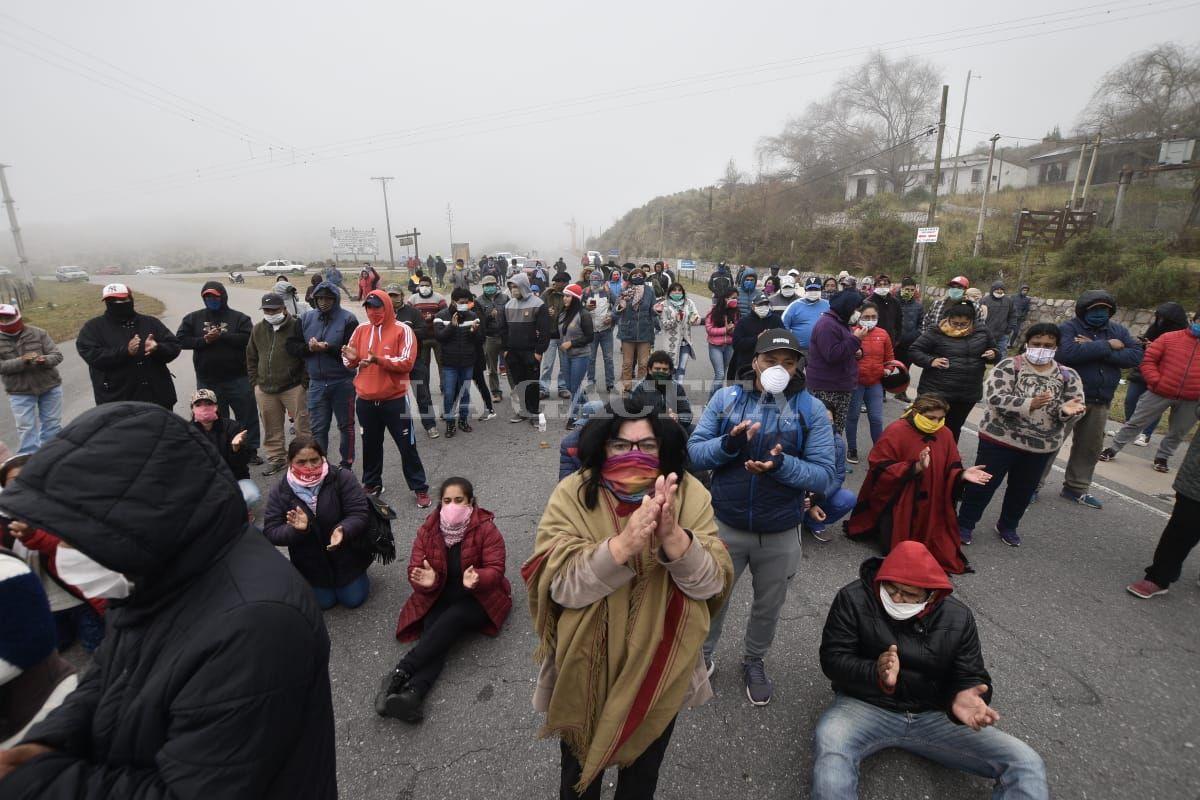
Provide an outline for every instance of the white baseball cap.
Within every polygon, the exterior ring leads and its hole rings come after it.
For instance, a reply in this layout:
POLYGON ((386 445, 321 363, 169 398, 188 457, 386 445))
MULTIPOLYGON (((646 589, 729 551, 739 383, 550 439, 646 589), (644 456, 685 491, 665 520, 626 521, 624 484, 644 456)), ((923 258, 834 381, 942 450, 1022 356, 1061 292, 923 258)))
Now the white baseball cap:
POLYGON ((131 295, 130 291, 126 285, 121 283, 111 283, 104 286, 102 293, 102 300, 115 299, 128 299, 131 295))

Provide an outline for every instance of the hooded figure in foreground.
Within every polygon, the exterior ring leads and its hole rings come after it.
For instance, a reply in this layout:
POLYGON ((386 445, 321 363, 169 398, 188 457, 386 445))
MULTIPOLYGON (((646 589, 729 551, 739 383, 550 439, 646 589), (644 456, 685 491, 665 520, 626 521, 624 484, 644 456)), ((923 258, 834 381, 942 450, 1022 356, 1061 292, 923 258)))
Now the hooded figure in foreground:
POLYGON ((886 559, 874 557, 862 563, 859 578, 838 591, 827 618, 820 648, 820 663, 836 694, 833 704, 824 712, 816 728, 812 796, 816 800, 856 798, 860 763, 866 756, 888 747, 898 747, 949 767, 994 780, 994 798, 1048 799, 1049 795, 1044 763, 1035 751, 1020 740, 993 727, 1001 717, 991 706, 993 682, 985 667, 975 621, 969 608, 951 595, 954 587, 928 549, 918 541, 899 543, 886 559))
POLYGON ((320 609, 304 580, 258 531, 247 524, 247 509, 233 474, 195 426, 156 405, 115 402, 84 413, 31 458, 15 482, 5 489, 0 510, 6 516, 53 533, 77 553, 78 566, 89 575, 88 593, 109 599, 109 633, 77 690, 14 748, 0 753, 0 798, 6 800, 88 798, 333 798, 337 797, 332 706, 328 674, 329 641, 320 609))

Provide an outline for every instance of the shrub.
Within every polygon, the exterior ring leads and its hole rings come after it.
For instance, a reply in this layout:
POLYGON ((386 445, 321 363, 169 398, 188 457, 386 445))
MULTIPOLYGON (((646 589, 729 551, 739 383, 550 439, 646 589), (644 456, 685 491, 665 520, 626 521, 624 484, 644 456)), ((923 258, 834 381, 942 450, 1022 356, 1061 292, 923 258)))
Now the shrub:
POLYGON ((1066 290, 1071 296, 1086 288, 1101 286, 1112 286, 1121 276, 1124 271, 1122 261, 1122 244, 1108 230, 1098 229, 1086 235, 1070 239, 1058 255, 1056 267, 1048 282, 1055 288, 1066 290))
POLYGON ((1127 308, 1153 308, 1163 302, 1170 301, 1181 302, 1186 307, 1192 303, 1197 293, 1197 277, 1184 267, 1145 263, 1132 266, 1110 287, 1120 305, 1127 308))
POLYGON ((946 261, 937 271, 942 283, 955 276, 962 275, 969 279, 972 286, 980 288, 986 293, 992 282, 999 278, 1001 270, 996 264, 989 259, 981 257, 963 256, 946 261))
POLYGON ((911 227, 890 216, 868 215, 862 219, 858 226, 854 229, 851 243, 855 256, 855 263, 873 274, 880 272, 890 272, 909 263, 914 232, 911 227))

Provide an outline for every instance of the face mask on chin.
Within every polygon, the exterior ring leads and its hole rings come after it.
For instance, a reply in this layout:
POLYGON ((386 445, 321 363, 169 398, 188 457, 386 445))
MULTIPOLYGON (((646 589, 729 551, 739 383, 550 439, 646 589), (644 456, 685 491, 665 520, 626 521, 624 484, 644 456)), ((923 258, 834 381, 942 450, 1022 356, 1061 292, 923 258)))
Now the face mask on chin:
POLYGON ((58 575, 64 582, 76 588, 87 598, 96 598, 119 599, 128 597, 133 588, 133 583, 120 573, 106 568, 80 551, 72 548, 60 547, 57 552, 55 561, 58 575))

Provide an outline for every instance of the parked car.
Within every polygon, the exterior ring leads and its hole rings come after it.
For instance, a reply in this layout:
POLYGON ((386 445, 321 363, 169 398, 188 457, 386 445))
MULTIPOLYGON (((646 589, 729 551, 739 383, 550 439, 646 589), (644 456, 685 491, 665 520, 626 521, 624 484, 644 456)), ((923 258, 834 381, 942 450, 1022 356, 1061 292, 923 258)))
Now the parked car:
POLYGON ((136 270, 136 274, 141 275, 156 275, 161 274, 164 272, 163 268, 157 266, 149 265, 136 270))
POLYGON ((89 280, 89 275, 87 271, 80 267, 76 266, 59 266, 56 271, 56 279, 61 282, 81 281, 85 282, 89 280))
POLYGON ((116 275, 121 274, 121 267, 110 265, 97 270, 97 275, 116 275))
POLYGON ((296 274, 303 274, 306 270, 306 264, 293 262, 289 260, 272 260, 256 268, 256 272, 263 275, 296 274))
POLYGON ((0 277, 5 277, 10 276, 14 273, 8 268, 0 267, 0 277))

